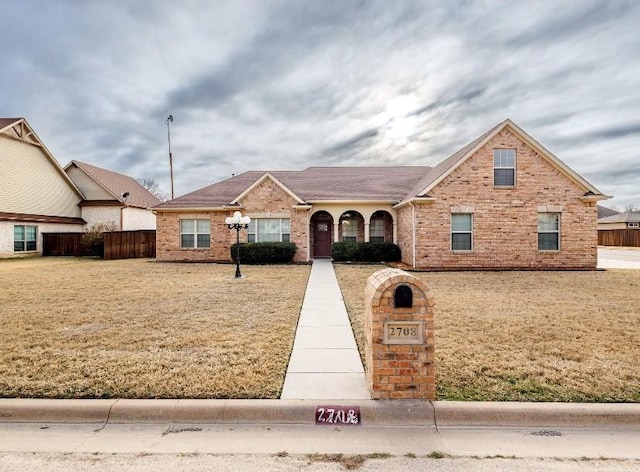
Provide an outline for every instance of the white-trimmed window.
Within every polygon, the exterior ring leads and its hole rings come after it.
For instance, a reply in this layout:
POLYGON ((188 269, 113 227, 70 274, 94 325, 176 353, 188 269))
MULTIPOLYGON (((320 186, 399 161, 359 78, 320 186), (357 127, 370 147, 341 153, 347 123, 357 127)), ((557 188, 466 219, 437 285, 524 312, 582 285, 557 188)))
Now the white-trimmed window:
POLYGON ((451 249, 454 251, 471 251, 473 247, 473 213, 451 213, 451 249))
POLYGON ((290 242, 290 219, 286 218, 251 218, 247 232, 247 242, 290 242))
POLYGON ((180 221, 180 248, 210 248, 210 220, 206 219, 184 219, 180 221))
POLYGON ((538 251, 558 251, 560 248, 560 213, 538 213, 538 251))
POLYGON ((370 233, 369 238, 370 242, 385 242, 385 222, 384 218, 372 218, 370 222, 370 229, 369 227, 370 233))
POLYGON ((37 226, 27 225, 14 225, 14 252, 18 252, 37 251, 37 226))
POLYGON ((510 187, 515 186, 516 153, 515 149, 493 149, 494 165, 494 186, 499 187, 505 186, 510 187))
POLYGON ((351 218, 342 220, 342 242, 357 242, 358 226, 358 220, 354 218, 351 218))

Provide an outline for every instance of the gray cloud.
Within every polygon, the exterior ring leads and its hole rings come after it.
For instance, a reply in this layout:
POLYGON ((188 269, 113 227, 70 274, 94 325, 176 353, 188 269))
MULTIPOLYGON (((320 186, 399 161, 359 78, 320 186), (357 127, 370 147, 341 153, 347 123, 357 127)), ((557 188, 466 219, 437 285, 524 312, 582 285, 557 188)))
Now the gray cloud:
POLYGON ((74 158, 138 177, 152 177, 169 189, 166 116, 173 113, 172 142, 178 195, 248 169, 292 169, 315 165, 356 165, 413 164, 434 165, 508 116, 601 190, 616 195, 611 205, 640 204, 635 167, 640 136, 637 115, 640 103, 637 25, 640 21, 640 3, 630 0, 557 2, 552 0, 505 3, 501 1, 332 0, 320 2, 242 0, 211 2, 184 0, 179 5, 164 0, 111 4, 107 2, 62 0, 55 2, 8 2, 0 19, 0 41, 7 46, 0 58, 0 115, 26 117, 47 146, 63 164, 74 158))

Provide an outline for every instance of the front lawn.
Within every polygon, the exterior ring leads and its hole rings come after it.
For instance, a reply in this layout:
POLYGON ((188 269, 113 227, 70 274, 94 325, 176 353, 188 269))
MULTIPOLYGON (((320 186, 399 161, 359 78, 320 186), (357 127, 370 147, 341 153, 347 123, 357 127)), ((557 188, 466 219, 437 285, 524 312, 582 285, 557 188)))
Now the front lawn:
MULTIPOLYGON (((434 292, 436 307, 435 315, 436 333, 435 343, 437 400, 640 402, 640 270, 609 270, 588 272, 450 272, 416 273, 434 292)), ((363 288, 367 277, 383 266, 335 265, 339 281, 359 346, 363 344, 363 288)))
POLYGON ((108 261, 68 258, 35 258, 0 261, 0 394, 4 397, 125 398, 278 398, 282 387, 309 272, 311 266, 243 266, 244 279, 234 279, 235 265, 159 263, 145 260, 108 261))

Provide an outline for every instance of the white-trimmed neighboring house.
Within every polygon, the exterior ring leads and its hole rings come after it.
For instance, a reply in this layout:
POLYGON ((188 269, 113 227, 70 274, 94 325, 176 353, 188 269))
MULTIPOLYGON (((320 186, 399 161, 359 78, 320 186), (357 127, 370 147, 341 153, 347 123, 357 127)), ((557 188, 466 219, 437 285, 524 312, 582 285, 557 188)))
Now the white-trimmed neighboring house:
POLYGON ((598 230, 608 230, 629 229, 640 230, 640 212, 624 212, 603 217, 598 219, 597 224, 598 230))
POLYGON ((38 254, 42 252, 42 233, 51 232, 82 232, 85 224, 78 202, 83 199, 82 193, 61 167, 24 118, 0 118, 0 257, 13 257, 38 254))
POLYGON ((89 164, 73 160, 64 169, 71 179, 83 194, 83 198, 79 205, 82 211, 82 216, 87 224, 87 228, 91 228, 97 225, 105 225, 121 231, 140 230, 156 230, 156 217, 150 208, 162 202, 134 179, 128 176, 111 171, 89 164))

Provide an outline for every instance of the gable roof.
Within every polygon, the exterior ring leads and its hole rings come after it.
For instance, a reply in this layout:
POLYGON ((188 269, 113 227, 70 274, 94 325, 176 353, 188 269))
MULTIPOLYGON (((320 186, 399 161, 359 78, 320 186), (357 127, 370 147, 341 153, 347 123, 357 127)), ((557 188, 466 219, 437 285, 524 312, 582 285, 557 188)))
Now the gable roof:
POLYGON ((426 166, 395 166, 391 167, 312 167, 299 171, 249 171, 161 204, 155 207, 161 210, 219 208, 236 204, 252 189, 268 178, 274 181, 298 203, 309 203, 329 201, 380 201, 395 203, 401 200, 406 193, 407 186, 414 186, 431 167, 426 166))
POLYGON ((597 219, 598 223, 619 223, 640 222, 640 212, 623 212, 625 213, 620 213, 609 216, 604 217, 597 219))
POLYGON ((583 198, 593 201, 603 200, 609 198, 576 173, 509 119, 507 119, 492 128, 435 166, 349 167, 310 167, 301 171, 249 171, 164 203, 155 208, 164 210, 184 209, 220 208, 230 205, 237 205, 240 199, 266 178, 270 177, 296 200, 307 203, 346 201, 382 201, 401 206, 415 200, 429 198, 429 192, 457 168, 500 132, 507 128, 533 149, 543 158, 585 192, 583 198))
POLYGON ((282 183, 269 172, 266 172, 258 179, 231 202, 231 204, 237 204, 248 194, 255 188, 261 184, 264 180, 268 179, 272 181, 278 185, 281 189, 295 200, 300 204, 305 202, 301 199, 282 183))
POLYGON ((43 153, 47 159, 57 172, 80 198, 83 198, 82 193, 64 170, 56 159, 40 139, 24 117, 18 118, 0 118, 0 135, 4 135, 38 147, 43 153))
POLYGON ((149 208, 160 203, 160 200, 152 194, 134 179, 128 176, 111 171, 93 165, 73 160, 65 167, 65 172, 72 167, 76 167, 82 171, 95 182, 104 189, 118 201, 129 206, 144 208, 149 208), (123 195, 128 193, 126 199, 123 195))
MULTIPOLYGON (((527 144, 538 152, 543 158, 577 185, 584 190, 585 194, 593 197, 597 200, 610 198, 603 194, 583 178, 571 169, 510 119, 506 119, 437 165, 421 184, 425 184, 423 188, 417 192, 416 197, 426 197, 430 191, 495 136, 507 128, 527 144)), ((409 195, 407 201, 413 197, 409 195)))

